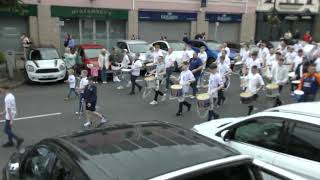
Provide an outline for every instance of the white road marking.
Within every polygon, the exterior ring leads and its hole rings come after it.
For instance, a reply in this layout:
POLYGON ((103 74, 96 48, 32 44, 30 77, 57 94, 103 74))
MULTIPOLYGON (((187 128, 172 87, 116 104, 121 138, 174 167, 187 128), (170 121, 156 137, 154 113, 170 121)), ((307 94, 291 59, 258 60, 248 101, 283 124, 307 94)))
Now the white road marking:
MULTIPOLYGON (((28 119, 32 119, 44 117, 55 116, 63 114, 60 112, 56 113, 47 114, 39 115, 25 117, 22 117, 14 119, 14 121, 16 121, 28 119)), ((0 123, 5 122, 5 120, 0 120, 0 123)))

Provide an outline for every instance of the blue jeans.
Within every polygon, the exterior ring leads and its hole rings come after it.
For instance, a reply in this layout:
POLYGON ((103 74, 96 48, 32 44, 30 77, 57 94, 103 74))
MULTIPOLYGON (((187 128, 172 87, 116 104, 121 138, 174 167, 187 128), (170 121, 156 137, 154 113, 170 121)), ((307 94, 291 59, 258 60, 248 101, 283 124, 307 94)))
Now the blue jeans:
POLYGON ((79 106, 79 112, 78 110, 79 114, 81 112, 83 112, 84 100, 84 93, 80 93, 80 97, 79 106))
POLYGON ((69 91, 67 97, 70 98, 71 94, 72 93, 73 93, 77 96, 78 96, 80 95, 76 92, 75 88, 69 88, 69 91))
POLYGON ((107 69, 105 68, 104 67, 101 71, 101 78, 102 82, 106 82, 107 80, 107 69))
POLYGON ((5 123, 4 131, 7 135, 8 136, 8 140, 10 143, 14 141, 12 140, 15 139, 17 141, 19 139, 12 131, 11 125, 10 124, 10 120, 6 120, 5 123))

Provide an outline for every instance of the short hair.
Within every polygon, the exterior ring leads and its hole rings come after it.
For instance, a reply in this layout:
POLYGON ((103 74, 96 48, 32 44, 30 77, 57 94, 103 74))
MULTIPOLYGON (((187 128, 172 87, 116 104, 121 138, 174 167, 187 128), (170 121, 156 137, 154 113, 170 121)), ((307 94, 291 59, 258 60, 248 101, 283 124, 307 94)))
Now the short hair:
POLYGON ((216 63, 212 63, 211 65, 210 63, 209 69, 213 70, 216 69, 217 69, 217 67, 216 63))
POLYGON ((81 73, 82 75, 86 75, 87 76, 88 75, 88 71, 86 70, 82 70, 81 73))
POLYGON ((282 57, 277 60, 284 62, 286 60, 282 57))
POLYGON ((188 61, 184 61, 183 60, 182 65, 188 66, 189 64, 189 62, 188 61))
POLYGON ((221 59, 225 60, 225 55, 221 55, 219 59, 221 59))
POLYGON ((299 48, 298 53, 303 53, 303 51, 304 50, 300 49, 299 48))
POLYGON ((252 56, 257 56, 258 54, 258 52, 257 51, 253 51, 252 54, 252 56))
POLYGON ((70 74, 74 74, 74 70, 73 69, 69 69, 68 72, 70 74))
POLYGON ((255 65, 251 67, 253 68, 251 69, 257 70, 259 68, 255 65))
POLYGON ((281 52, 278 51, 274 54, 279 55, 281 56, 282 55, 281 52))

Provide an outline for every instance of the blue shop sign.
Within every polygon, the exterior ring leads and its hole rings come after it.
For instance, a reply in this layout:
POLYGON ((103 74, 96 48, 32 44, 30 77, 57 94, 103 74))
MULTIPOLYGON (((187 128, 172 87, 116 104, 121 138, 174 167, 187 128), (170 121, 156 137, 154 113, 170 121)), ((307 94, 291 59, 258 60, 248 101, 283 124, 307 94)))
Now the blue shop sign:
POLYGON ((242 15, 240 14, 215 14, 207 13, 206 16, 206 20, 210 22, 241 22, 242 18, 242 15))
POLYGON ((139 11, 139 20, 156 21, 196 21, 197 19, 197 13, 193 13, 177 12, 166 12, 148 11, 139 11))

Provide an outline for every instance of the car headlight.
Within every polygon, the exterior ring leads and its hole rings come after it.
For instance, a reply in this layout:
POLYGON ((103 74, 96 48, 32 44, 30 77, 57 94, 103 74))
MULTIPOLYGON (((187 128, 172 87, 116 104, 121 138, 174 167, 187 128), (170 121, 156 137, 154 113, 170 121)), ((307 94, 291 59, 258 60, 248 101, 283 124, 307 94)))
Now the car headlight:
POLYGON ((34 72, 35 70, 35 69, 32 65, 28 65, 27 67, 27 71, 30 72, 34 72))
POLYGON ((62 64, 59 66, 59 70, 62 70, 60 71, 65 70, 65 68, 66 68, 64 64, 62 64))

